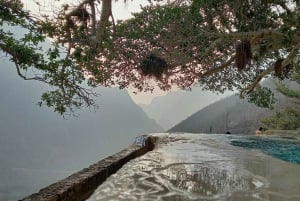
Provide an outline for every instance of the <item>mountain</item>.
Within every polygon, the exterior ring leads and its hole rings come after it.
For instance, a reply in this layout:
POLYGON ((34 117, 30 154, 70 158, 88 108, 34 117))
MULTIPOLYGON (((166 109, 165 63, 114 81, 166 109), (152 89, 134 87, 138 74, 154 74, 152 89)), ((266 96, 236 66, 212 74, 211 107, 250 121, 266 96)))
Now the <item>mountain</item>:
POLYGON ((145 104, 140 104, 140 105, 150 118, 155 119, 158 124, 166 130, 170 128, 194 113, 194 112, 199 110, 210 104, 227 96, 233 94, 230 92, 223 94, 218 94, 207 91, 203 91, 200 87, 195 87, 190 91, 184 91, 180 90, 171 92, 164 96, 160 96, 153 99, 151 103, 147 105, 145 104))
POLYGON ((100 88, 96 90, 100 95, 97 101, 99 108, 96 110, 83 109, 76 112, 77 117, 71 116, 67 116, 63 117, 55 113, 50 109, 46 107, 40 107, 35 104, 39 101, 41 93, 49 88, 41 83, 33 81, 24 81, 18 78, 14 67, 5 57, 0 55, 1 62, 0 75, 0 150, 0 200, 10 201, 19 199, 36 191, 41 188, 67 176, 103 158, 119 151, 133 143, 135 137, 144 133, 153 132, 161 132, 162 130, 157 124, 144 113, 142 109, 133 102, 126 91, 115 88, 100 88))
POLYGON ((275 97, 277 100, 274 111, 264 108, 259 107, 254 104, 250 103, 246 99, 241 99, 237 96, 233 95, 225 98, 214 103, 200 110, 178 124, 173 127, 168 131, 172 132, 181 132, 204 133, 225 133, 228 131, 234 134, 252 134, 258 127, 263 126, 260 122, 260 119, 264 117, 268 116, 287 107, 293 105, 292 101, 278 92, 276 92, 275 87, 272 80, 268 80, 263 83, 269 87, 274 90, 275 97))

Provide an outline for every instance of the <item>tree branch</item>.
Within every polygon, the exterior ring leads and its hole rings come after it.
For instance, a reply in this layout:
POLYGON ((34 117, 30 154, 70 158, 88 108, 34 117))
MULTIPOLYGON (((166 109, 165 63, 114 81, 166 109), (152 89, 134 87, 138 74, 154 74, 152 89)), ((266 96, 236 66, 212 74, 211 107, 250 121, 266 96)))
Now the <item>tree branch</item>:
POLYGON ((214 41, 214 42, 210 44, 210 46, 203 51, 204 52, 199 55, 194 56, 196 57, 198 61, 201 61, 201 59, 211 53, 212 50, 219 44, 223 42, 223 38, 218 38, 218 39, 214 41))
POLYGON ((72 18, 70 17, 76 15, 76 12, 77 14, 79 10, 83 8, 84 5, 89 4, 92 2, 96 1, 94 0, 85 0, 81 2, 77 7, 72 10, 67 14, 66 14, 65 18, 68 19, 72 18))
POLYGON ((90 3, 89 3, 91 7, 91 11, 92 23, 92 30, 91 32, 94 37, 96 34, 96 12, 95 3, 94 1, 90 1, 90 3))
POLYGON ((300 43, 298 43, 292 50, 288 56, 282 63, 282 67, 285 67, 290 64, 295 57, 296 57, 299 52, 300 47, 300 43))
POLYGON ((241 90, 240 93, 242 94, 246 92, 248 94, 252 92, 263 78, 269 74, 273 71, 274 71, 274 66, 272 66, 270 67, 257 76, 255 80, 247 87, 241 90))
POLYGON ((27 80, 35 80, 43 82, 49 84, 49 82, 48 82, 43 78, 38 76, 32 77, 27 77, 21 73, 20 67, 17 60, 17 55, 9 48, 7 48, 7 46, 1 43, 0 44, 0 49, 5 53, 10 55, 12 60, 15 64, 15 65, 17 72, 17 73, 22 79, 27 80))
POLYGON ((112 5, 111 0, 102 0, 102 4, 101 15, 100 22, 99 20, 98 25, 96 33, 96 42, 101 44, 103 40, 106 28, 107 28, 109 20, 109 18, 112 14, 112 5))
POLYGON ((211 69, 207 71, 202 74, 203 73, 197 73, 196 75, 200 77, 205 77, 213 75, 215 73, 219 72, 227 67, 235 60, 235 56, 232 56, 230 59, 218 67, 211 69))
POLYGON ((238 39, 251 38, 258 37, 264 39, 270 38, 275 39, 283 39, 288 37, 287 35, 277 31, 276 30, 262 29, 263 30, 244 32, 238 32, 224 33, 220 33, 212 34, 214 33, 209 33, 210 35, 214 35, 220 37, 222 37, 226 39, 230 39, 234 40, 238 39))
POLYGON ((43 82, 47 84, 51 84, 48 82, 43 78, 38 76, 32 77, 27 77, 21 73, 21 72, 20 68, 15 59, 12 60, 14 61, 17 72, 17 73, 22 79, 27 80, 35 80, 43 82))

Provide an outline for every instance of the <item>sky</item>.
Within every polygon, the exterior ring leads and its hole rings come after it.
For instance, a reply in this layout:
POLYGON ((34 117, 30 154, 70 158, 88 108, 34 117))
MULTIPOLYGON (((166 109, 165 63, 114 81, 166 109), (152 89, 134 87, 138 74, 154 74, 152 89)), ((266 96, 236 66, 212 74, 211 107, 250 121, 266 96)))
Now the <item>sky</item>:
MULTIPOLYGON (((113 1, 112 11, 115 19, 127 19, 131 17, 131 13, 140 11, 140 5, 144 5, 148 4, 148 0, 127 0, 125 3, 124 0, 116 0, 118 1, 113 1)), ((45 10, 49 10, 49 8, 53 8, 54 5, 63 4, 69 2, 73 3, 80 2, 80 0, 21 0, 24 4, 25 9, 27 9, 36 12, 39 10, 37 4, 34 2, 38 1, 39 3, 45 10)))
MULTIPOLYGON (((148 0, 127 0, 126 4, 123 0, 119 0, 117 1, 113 1, 112 11, 114 16, 115 20, 122 19, 127 19, 133 16, 130 14, 133 12, 138 12, 141 10, 139 6, 148 4, 148 0)), ((158 96, 162 96, 168 93, 169 92, 162 91, 158 89, 156 89, 152 92, 147 92, 133 93, 135 90, 132 88, 128 88, 127 90, 129 94, 135 103, 140 104, 150 104, 153 99, 154 98, 158 96)), ((21 0, 24 4, 24 8, 33 12, 37 13, 39 12, 39 8, 35 2, 35 0, 21 0)), ((43 4, 42 10, 49 10, 49 8, 53 8, 54 4, 57 5, 57 1, 56 3, 55 0, 38 0, 38 1, 42 6, 43 4)), ((67 2, 79 2, 79 0, 60 0, 59 3, 63 4, 67 2)))

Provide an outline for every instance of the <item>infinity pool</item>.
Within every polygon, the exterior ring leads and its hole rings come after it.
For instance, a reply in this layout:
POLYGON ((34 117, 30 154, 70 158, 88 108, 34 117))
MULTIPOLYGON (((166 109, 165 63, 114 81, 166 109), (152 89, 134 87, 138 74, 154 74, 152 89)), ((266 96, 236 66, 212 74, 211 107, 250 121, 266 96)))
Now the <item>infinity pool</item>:
MULTIPOLYGON (((125 164, 118 172, 107 179, 94 193, 87 201, 129 200, 130 201, 140 200, 151 201, 155 200, 170 201, 186 201, 190 200, 205 201, 283 201, 300 201, 300 165, 285 161, 264 153, 263 149, 265 144, 270 142, 266 139, 261 137, 263 143, 259 146, 253 146, 253 144, 260 144, 259 138, 255 139, 247 137, 224 135, 198 134, 152 134, 160 138, 154 150, 125 164)), ((298 161, 297 157, 292 162, 298 161)), ((286 144, 286 149, 290 146, 286 144)))
POLYGON ((245 138, 246 137, 239 139, 235 139, 231 141, 231 144, 237 146, 243 147, 251 149, 258 149, 262 151, 264 153, 278 158, 289 162, 300 164, 300 141, 298 140, 285 139, 265 137, 249 137, 245 138))

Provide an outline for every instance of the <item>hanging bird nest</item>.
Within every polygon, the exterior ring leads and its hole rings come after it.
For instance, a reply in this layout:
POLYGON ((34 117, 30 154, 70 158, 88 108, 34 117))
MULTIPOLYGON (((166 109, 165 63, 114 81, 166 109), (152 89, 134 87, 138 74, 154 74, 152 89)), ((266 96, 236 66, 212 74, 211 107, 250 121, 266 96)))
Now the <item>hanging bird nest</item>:
POLYGON ((167 70, 168 69, 167 62, 163 59, 159 57, 152 53, 149 55, 142 61, 140 66, 141 74, 144 76, 152 78, 160 79, 162 76, 167 70))
POLYGON ((252 56, 253 56, 252 54, 250 41, 246 39, 243 40, 237 44, 236 49, 236 54, 235 58, 236 62, 236 67, 237 65, 238 70, 242 70, 246 68, 246 65, 250 65, 251 64, 252 56))
POLYGON ((284 60, 280 58, 278 59, 277 59, 274 65, 275 76, 279 78, 283 77, 282 76, 282 68, 281 70, 282 66, 282 61, 284 60))
POLYGON ((291 63, 289 64, 284 67, 282 65, 282 61, 283 63, 284 59, 280 58, 278 59, 277 59, 274 65, 275 76, 281 79, 287 78, 290 74, 291 70, 292 70, 293 66, 291 63))

